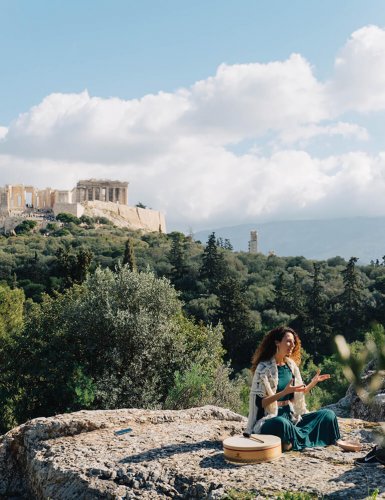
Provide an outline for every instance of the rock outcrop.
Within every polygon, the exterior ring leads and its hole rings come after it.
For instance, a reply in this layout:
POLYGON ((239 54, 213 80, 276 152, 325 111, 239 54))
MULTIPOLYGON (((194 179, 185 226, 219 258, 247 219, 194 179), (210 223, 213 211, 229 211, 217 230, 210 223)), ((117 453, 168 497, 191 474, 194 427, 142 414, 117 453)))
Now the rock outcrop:
MULTIPOLYGON (((364 498, 377 488, 380 496, 385 498, 385 475, 383 466, 365 468, 354 466, 355 453, 346 453, 335 446, 285 453, 274 462, 249 465, 237 465, 225 462, 222 450, 222 438, 242 432, 245 424, 245 418, 228 410, 209 406, 181 411, 151 411, 132 409, 101 411, 86 411, 32 420, 12 430, 0 438, 0 498, 57 499, 121 499, 194 498, 221 499, 230 490, 253 491, 256 498, 273 498, 285 491, 308 492, 322 498, 364 498), (132 428, 131 432, 117 435, 113 432, 123 428, 132 428)), ((376 424, 359 420, 339 419, 343 438, 360 440, 363 444, 363 453, 370 449, 376 424)))
POLYGON ((337 403, 327 406, 331 409, 340 417, 351 417, 374 422, 385 422, 385 370, 375 370, 374 362, 370 362, 367 366, 361 378, 362 391, 365 395, 372 394, 369 399, 361 397, 356 388, 352 383, 346 393, 345 397, 340 400, 337 403), (376 390, 373 390, 373 381, 375 384, 376 390))
POLYGON ((351 416, 357 418, 374 421, 385 421, 385 372, 383 371, 367 370, 362 379, 364 389, 366 393, 370 392, 370 387, 374 377, 378 378, 377 383, 379 387, 375 392, 371 400, 365 402, 354 390, 351 399, 351 416))

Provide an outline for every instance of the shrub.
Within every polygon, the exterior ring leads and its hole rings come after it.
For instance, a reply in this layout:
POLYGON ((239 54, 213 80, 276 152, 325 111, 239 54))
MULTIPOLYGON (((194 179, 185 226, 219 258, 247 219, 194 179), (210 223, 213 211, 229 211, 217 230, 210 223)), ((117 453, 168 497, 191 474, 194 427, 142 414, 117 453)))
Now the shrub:
POLYGON ((24 221, 15 227, 15 233, 19 235, 23 234, 27 234, 31 232, 37 226, 37 222, 36 221, 28 220, 24 220, 24 221))
POLYGON ((25 331, 8 347, 7 355, 14 378, 13 385, 13 396, 16 402, 14 411, 17 421, 83 408, 159 407, 164 404, 176 371, 174 394, 182 387, 203 387, 199 380, 204 379, 207 389, 203 397, 192 390, 190 397, 184 399, 184 404, 202 404, 206 402, 236 406, 238 387, 229 381, 229 369, 222 366, 221 329, 196 325, 183 317, 176 291, 165 278, 158 279, 151 273, 135 273, 125 266, 113 271, 99 269, 81 285, 75 285, 64 293, 53 297, 43 296, 43 303, 31 305, 25 331))
POLYGON ((59 213, 56 217, 57 220, 66 224, 71 223, 73 223, 77 225, 81 222, 79 218, 72 214, 68 213, 59 213))

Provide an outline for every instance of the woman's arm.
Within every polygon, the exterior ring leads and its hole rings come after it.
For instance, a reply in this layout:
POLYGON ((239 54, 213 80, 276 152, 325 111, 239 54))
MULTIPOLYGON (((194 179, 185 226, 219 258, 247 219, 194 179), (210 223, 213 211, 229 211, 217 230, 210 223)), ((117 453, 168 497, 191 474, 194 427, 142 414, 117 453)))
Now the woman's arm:
POLYGON ((278 400, 288 394, 290 394, 296 392, 300 392, 304 393, 306 388, 304 384, 302 385, 292 385, 292 381, 290 381, 285 388, 285 389, 270 396, 268 396, 262 399, 262 407, 264 408, 274 402, 278 400))
POLYGON ((306 387, 304 393, 306 394, 312 389, 320 382, 324 381, 330 378, 330 374, 325 374, 321 375, 320 372, 320 370, 318 370, 316 374, 311 381, 306 387))

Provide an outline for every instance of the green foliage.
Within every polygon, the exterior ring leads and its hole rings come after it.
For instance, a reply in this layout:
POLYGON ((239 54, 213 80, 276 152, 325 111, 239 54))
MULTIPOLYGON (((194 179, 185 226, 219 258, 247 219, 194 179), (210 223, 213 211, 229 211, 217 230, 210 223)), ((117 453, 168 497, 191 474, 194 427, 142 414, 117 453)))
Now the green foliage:
POLYGON ((79 219, 79 221, 83 224, 87 224, 85 225, 92 226, 94 224, 95 220, 95 219, 89 216, 83 214, 79 219))
POLYGON ((204 400, 205 403, 210 396, 210 385, 211 379, 210 374, 201 364, 193 363, 189 369, 182 372, 176 371, 174 375, 174 383, 169 392, 165 404, 165 408, 170 409, 182 409, 201 405, 204 400))
POLYGON ((305 492, 297 492, 287 491, 285 492, 280 494, 276 496, 277 500, 314 500, 318 498, 317 495, 305 492))
POLYGON ((216 292, 219 284, 222 280, 225 272, 225 268, 223 256, 217 245, 215 234, 214 231, 209 237, 202 256, 202 264, 200 270, 200 279, 201 279, 207 282, 207 288, 209 292, 216 292))
POLYGON ((84 408, 154 407, 162 406, 169 394, 168 405, 171 400, 202 404, 208 402, 235 407, 240 404, 237 383, 229 381, 230 370, 222 365, 223 348, 221 344, 222 332, 220 327, 213 328, 194 324, 183 316, 177 294, 165 278, 158 279, 151 273, 135 273, 125 266, 113 271, 99 269, 83 283, 53 297, 45 296, 41 304, 30 306, 25 329, 10 341, 3 351, 7 364, 7 372, 13 375, 6 395, 11 411, 4 424, 34 417, 84 408), (208 390, 194 392, 199 377, 203 379, 208 390), (181 396, 181 385, 191 387, 188 397, 181 396), (169 387, 175 373, 175 387, 169 387))
POLYGON ((183 278, 187 270, 186 253, 184 247, 184 235, 178 232, 174 232, 169 235, 172 241, 170 251, 168 255, 168 259, 171 265, 171 274, 170 278, 173 283, 177 285, 183 278))
POLYGON ((385 346, 384 342, 385 336, 385 328, 381 325, 374 325, 370 331, 365 334, 365 343, 355 343, 349 346, 344 337, 339 335, 335 337, 335 342, 337 347, 339 360, 342 366, 343 372, 348 381, 354 385, 361 400, 368 404, 371 404, 373 397, 381 386, 383 378, 379 372, 385 368, 385 346), (375 371, 368 384, 363 381, 361 377, 365 367, 369 364, 375 371))
POLYGON ((256 496, 256 493, 252 491, 245 491, 233 489, 229 489, 226 493, 222 500, 255 500, 256 496))
POLYGON ((15 233, 19 235, 31 233, 30 232, 37 226, 37 222, 32 220, 24 220, 22 223, 18 224, 15 228, 15 233))
POLYGON ((352 356, 351 373, 358 373, 369 359, 381 361, 384 332, 372 322, 385 325, 385 266, 380 262, 358 267, 354 259, 347 262, 338 257, 317 263, 303 258, 233 252, 230 243, 210 236, 205 247, 180 233, 162 234, 130 231, 112 226, 108 219, 98 218, 94 221, 83 217, 81 226, 70 216, 59 230, 57 224, 49 223, 46 236, 32 231, 27 234, 0 238, 0 277, 7 291, 17 291, 40 305, 25 304, 27 326, 22 334, 22 298, 5 300, 4 315, 14 310, 19 322, 14 334, 6 336, 0 353, 5 362, 0 381, 0 401, 3 421, 8 423, 25 418, 83 407, 112 407, 131 404, 158 407, 182 397, 186 404, 196 404, 195 387, 204 384, 200 401, 226 401, 219 389, 223 387, 233 395, 227 405, 247 413, 248 376, 244 372, 231 374, 232 383, 228 387, 230 372, 222 363, 223 353, 237 371, 249 366, 251 354, 264 332, 285 322, 298 331, 308 354, 303 366, 304 378, 308 383, 318 367, 332 375, 331 379, 313 389, 308 397, 309 407, 316 408, 343 397, 347 382, 343 376, 344 362, 332 354, 331 335, 345 333, 352 356), (145 316, 146 305, 134 306, 145 315, 134 315, 131 304, 135 291, 126 296, 107 290, 107 274, 102 278, 105 296, 97 295, 92 302, 90 286, 98 287, 96 279, 100 272, 112 272, 129 254, 127 241, 135 251, 136 268, 139 275, 148 270, 154 279, 167 277, 175 287, 173 291, 177 306, 160 330, 169 332, 158 336, 158 317, 145 316), (154 346, 139 364, 138 376, 147 381, 140 395, 128 387, 139 383, 126 370, 138 368, 119 351, 127 352, 127 356, 148 351, 148 341, 141 338, 142 331, 145 339, 150 338, 154 346), (145 370, 141 365, 156 357, 155 351, 163 352, 167 343, 168 352, 158 370, 145 370), (32 362, 23 361, 20 367, 8 360, 13 357, 18 360, 20 352, 27 360, 32 351, 32 362), (139 349, 131 351, 131 336, 139 349), (192 393, 190 398, 183 396, 183 388, 192 393), (136 325, 133 334, 127 318, 136 325), (121 308, 115 305, 120 296, 121 308), (360 349, 369 354, 359 355, 360 349))
POLYGON ((315 387, 311 391, 306 397, 307 405, 310 410, 317 410, 322 407, 334 403, 344 397, 349 384, 344 375, 342 366, 336 354, 324 358, 322 362, 315 364, 313 358, 304 350, 302 358, 301 372, 304 383, 308 384, 319 368, 322 373, 326 373, 331 375, 330 379, 315 387))
POLYGON ((376 500, 378 497, 380 491, 379 488, 374 489, 370 494, 369 492, 369 500, 376 500))
POLYGON ((355 339, 355 333, 364 324, 365 306, 365 298, 363 282, 358 273, 356 268, 357 258, 353 256, 349 261, 345 269, 341 272, 343 279, 344 287, 343 291, 339 297, 337 302, 338 306, 337 321, 339 332, 343 335, 350 341, 355 339))
POLYGON ((12 289, 4 283, 0 285, 0 346, 3 341, 19 333, 23 326, 24 320, 23 316, 24 300, 24 294, 22 290, 18 289, 12 289))
POLYGON ((227 354, 227 359, 232 361, 233 366, 238 367, 244 367, 244 359, 250 359, 257 340, 255 327, 248 307, 245 301, 243 291, 240 283, 238 279, 229 275, 219 283, 218 288, 219 307, 217 317, 224 327, 224 340, 223 344, 227 354))
POLYGON ((86 407, 86 408, 91 406, 95 398, 95 387, 92 378, 84 374, 83 369, 79 366, 74 368, 72 376, 69 381, 68 386, 71 391, 74 395, 73 401, 75 406, 79 406, 79 409, 86 407))
POLYGON ((114 224, 106 217, 102 216, 98 217, 100 216, 94 218, 94 222, 98 224, 105 225, 109 226, 108 225, 112 226, 114 224))
POLYGON ((93 256, 92 251, 82 248, 75 254, 69 252, 68 246, 64 248, 59 248, 56 253, 58 272, 59 270, 59 275, 63 277, 64 287, 68 287, 77 284, 81 283, 85 280, 90 268, 93 256))
POLYGON ((129 237, 126 242, 125 247, 123 259, 123 265, 127 265, 131 272, 136 270, 136 262, 134 250, 133 246, 132 241, 129 237))
POLYGON ((77 217, 69 213, 59 213, 56 217, 57 220, 63 223, 67 224, 72 223, 76 225, 80 224, 81 222, 81 220, 77 217))
POLYGON ((17 362, 20 353, 16 353, 16 359, 11 359, 8 354, 9 346, 14 345, 24 326, 24 294, 22 290, 16 289, 10 289, 6 284, 0 284, 0 364, 1 368, 0 373, 0 431, 13 427, 17 422, 15 418, 14 408, 19 395, 17 391, 12 390, 15 379, 15 372, 9 369, 10 362, 17 362))

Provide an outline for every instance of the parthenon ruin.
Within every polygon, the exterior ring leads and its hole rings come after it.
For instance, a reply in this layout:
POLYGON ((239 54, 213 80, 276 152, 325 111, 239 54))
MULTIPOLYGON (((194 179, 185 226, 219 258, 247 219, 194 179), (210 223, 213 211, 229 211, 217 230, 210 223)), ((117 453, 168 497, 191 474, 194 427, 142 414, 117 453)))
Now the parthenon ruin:
POLYGON ((96 200, 108 202, 119 203, 124 205, 128 205, 128 183, 126 182, 103 180, 89 179, 91 180, 82 180, 77 183, 76 190, 76 202, 89 201, 94 201, 96 200))
POLYGON ((61 190, 49 188, 39 189, 29 185, 18 184, 14 185, 9 184, 0 188, 0 228, 5 228, 16 223, 16 219, 32 217, 34 218, 48 214, 49 217, 61 213, 69 213, 78 217, 85 215, 98 217, 104 216, 110 219, 115 225, 148 231, 158 231, 165 232, 166 228, 164 215, 160 212, 152 209, 128 206, 128 182, 99 179, 79 180, 73 190, 61 190))
POLYGON ((106 180, 91 179, 87 180, 81 180, 77 183, 76 187, 69 191, 57 190, 49 188, 42 189, 38 189, 32 186, 25 186, 21 184, 15 185, 7 185, 4 187, 0 187, 0 209, 2 213, 6 212, 10 215, 19 212, 23 212, 29 209, 46 210, 51 210, 55 211, 55 205, 67 204, 72 205, 88 201, 99 201, 117 203, 124 205, 128 205, 128 182, 106 180))

